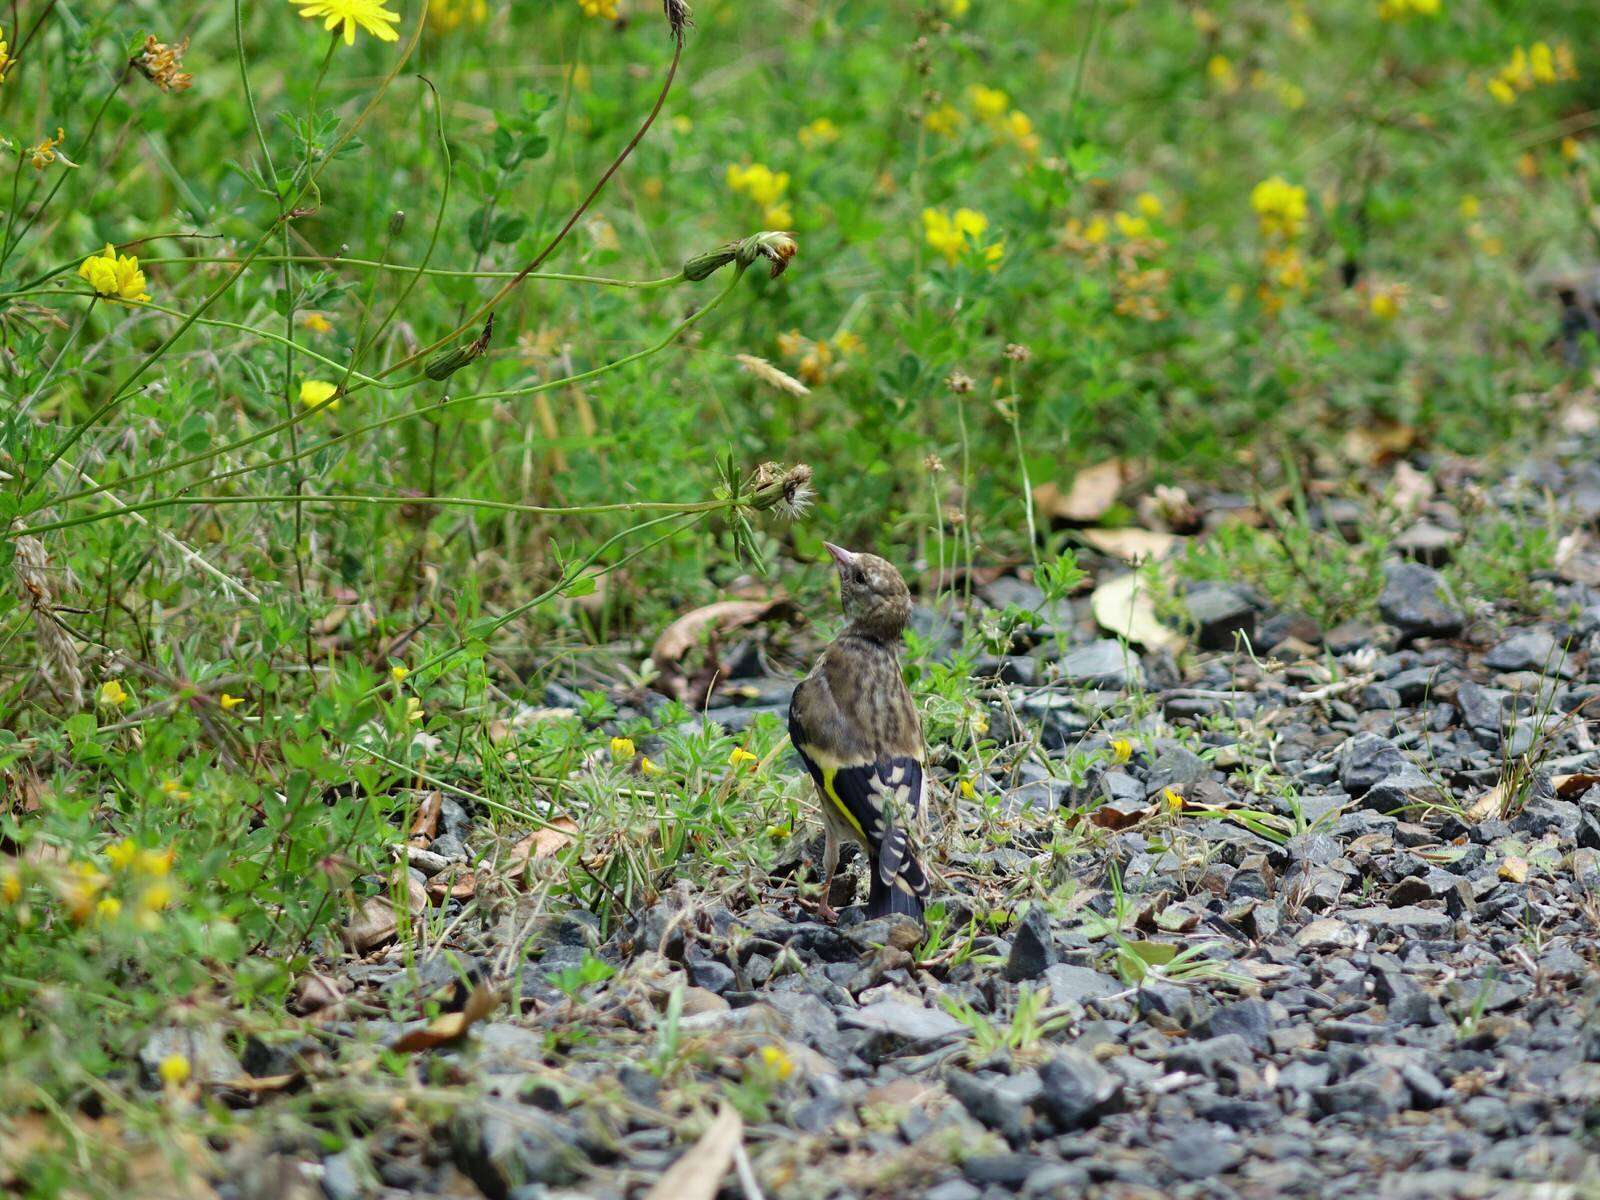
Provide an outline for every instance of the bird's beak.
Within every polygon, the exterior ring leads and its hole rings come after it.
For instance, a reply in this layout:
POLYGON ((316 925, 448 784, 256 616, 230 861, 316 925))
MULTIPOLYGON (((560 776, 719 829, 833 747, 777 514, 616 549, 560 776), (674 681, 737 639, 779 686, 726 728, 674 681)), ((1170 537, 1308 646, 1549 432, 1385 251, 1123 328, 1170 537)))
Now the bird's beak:
POLYGON ((856 560, 858 555, 832 543, 823 542, 824 546, 841 569, 850 565, 856 560))

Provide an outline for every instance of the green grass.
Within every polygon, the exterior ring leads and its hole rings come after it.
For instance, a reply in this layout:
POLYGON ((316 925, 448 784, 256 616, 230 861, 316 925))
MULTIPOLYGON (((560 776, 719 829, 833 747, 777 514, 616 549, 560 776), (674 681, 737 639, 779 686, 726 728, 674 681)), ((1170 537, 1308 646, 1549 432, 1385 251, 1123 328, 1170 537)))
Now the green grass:
MULTIPOLYGON (((1275 495, 1354 428, 1398 428, 1427 449, 1502 454, 1532 442, 1584 372, 1545 350, 1560 315, 1535 278, 1593 255, 1595 64, 1579 57, 1575 78, 1517 80, 1511 105, 1486 90, 1519 45, 1585 46, 1589 7, 1574 0, 1518 9, 1446 0, 1438 16, 1382 21, 1375 0, 1172 9, 1113 1, 814 0, 782 7, 704 0, 678 60, 658 4, 621 0, 622 22, 586 17, 576 3, 400 5, 399 41, 337 44, 288 4, 27 2, 7 11, 0 105, 12 180, 0 179, 0 529, 0 1093, 49 1131, 18 1187, 58 1195, 97 1144, 96 1189, 114 1193, 141 1160, 80 1118, 95 1112, 155 1138, 225 1130, 233 1118, 185 1111, 180 1087, 141 1087, 130 1064, 144 1030, 173 1018, 277 1029, 296 977, 340 954, 334 934, 368 896, 405 893, 396 851, 430 790, 465 801, 508 842, 562 814, 578 826, 539 894, 618 919, 688 876, 727 896, 752 896, 808 815, 773 722, 740 737, 681 733, 685 709, 619 729, 600 689, 573 714, 514 720, 553 677, 634 683, 655 631, 755 572, 826 625, 832 611, 821 539, 882 549, 911 568, 1033 563, 1052 594, 1074 587, 1073 562, 1030 504, 1030 489, 1114 455, 1139 464, 1139 485, 1200 480, 1275 495), (109 242, 140 259, 148 303, 98 297, 78 267, 109 242), (192 89, 163 92, 129 63, 149 35, 186 46, 192 89), (1252 207, 1256 185, 1275 176, 1303 190, 1304 216, 1252 207), (616 733, 634 736, 659 773, 610 761, 616 733), (792 514, 797 465, 810 467, 815 506, 792 514)), ((1187 560, 1192 576, 1240 578, 1327 620, 1369 611, 1393 517, 1375 505, 1369 537, 1335 542, 1290 501, 1261 530, 1220 532, 1187 560)), ((1550 513, 1472 524, 1451 581, 1471 595, 1527 607, 1562 529, 1550 513)), ((968 770, 992 760, 982 705, 960 673, 913 655, 931 735, 968 770)), ((406 940, 442 932, 441 913, 402 918, 406 940)), ((985 626, 997 646, 1016 613, 985 626)), ((780 634, 790 664, 808 648, 780 634)))

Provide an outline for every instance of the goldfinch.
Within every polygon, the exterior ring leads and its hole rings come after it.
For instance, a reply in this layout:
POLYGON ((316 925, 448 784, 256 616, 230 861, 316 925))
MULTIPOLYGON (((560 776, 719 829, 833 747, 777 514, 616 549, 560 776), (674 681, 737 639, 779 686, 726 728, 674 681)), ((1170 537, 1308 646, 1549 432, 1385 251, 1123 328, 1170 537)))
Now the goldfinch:
POLYGON ((814 668, 794 689, 789 712, 790 739, 818 789, 826 832, 823 893, 817 912, 825 921, 837 918, 827 901, 843 837, 852 837, 863 845, 869 858, 870 891, 866 909, 867 918, 900 912, 920 919, 929 883, 910 836, 919 825, 925 797, 924 746, 919 717, 900 670, 899 647, 911 610, 909 591, 899 572, 885 559, 824 543, 838 568, 846 627, 824 651, 814 668))

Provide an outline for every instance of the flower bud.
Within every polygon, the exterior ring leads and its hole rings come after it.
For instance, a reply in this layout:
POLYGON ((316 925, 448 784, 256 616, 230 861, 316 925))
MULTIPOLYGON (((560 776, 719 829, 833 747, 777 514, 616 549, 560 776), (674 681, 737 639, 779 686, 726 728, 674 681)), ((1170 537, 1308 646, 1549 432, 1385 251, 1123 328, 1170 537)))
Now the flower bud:
POLYGON ((701 281, 736 259, 739 245, 735 242, 729 242, 712 250, 694 256, 685 263, 682 272, 684 279, 691 282, 701 281))
POLYGON ((470 343, 441 352, 426 364, 424 372, 429 379, 440 381, 444 380, 482 356, 489 346, 495 318, 491 313, 481 334, 470 343))

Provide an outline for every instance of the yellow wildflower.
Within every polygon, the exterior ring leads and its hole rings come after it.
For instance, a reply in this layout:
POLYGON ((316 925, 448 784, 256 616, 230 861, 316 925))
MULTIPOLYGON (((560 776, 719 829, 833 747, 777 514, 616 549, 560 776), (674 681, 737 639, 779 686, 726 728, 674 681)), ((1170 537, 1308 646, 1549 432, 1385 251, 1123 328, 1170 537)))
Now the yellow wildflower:
POLYGON ((390 676, 393 682, 397 684, 402 683, 411 673, 409 668, 401 664, 395 664, 390 669, 390 676))
POLYGON ((136 873, 155 878, 165 877, 169 873, 176 853, 172 847, 161 849, 147 849, 139 851, 134 861, 134 868, 136 873))
POLYGON ((219 705, 225 711, 231 711, 245 702, 245 697, 234 696, 224 692, 219 697, 219 705))
POLYGON ((1133 752, 1133 744, 1130 739, 1123 738, 1113 739, 1111 744, 1112 762, 1119 765, 1129 762, 1133 752))
POLYGON ((111 679, 104 682, 99 689, 98 698, 101 705, 108 707, 117 707, 126 703, 130 699, 129 694, 123 687, 119 679, 111 679))
POLYGON ((480 25, 488 21, 489 11, 487 0, 431 0, 427 15, 429 25, 443 32, 450 32, 466 24, 480 25))
POLYGON ((1378 15, 1383 21, 1398 21, 1405 20, 1412 16, 1435 16, 1440 12, 1441 0, 1379 0, 1378 15))
POLYGON ((960 782, 959 790, 962 798, 971 800, 977 798, 977 793, 974 783, 969 779, 963 778, 960 782))
POLYGON ((615 20, 619 18, 618 5, 618 0, 579 0, 579 4, 584 15, 592 18, 596 17, 608 20, 615 20))
POLYGON ((109 863, 119 870, 128 868, 134 861, 139 853, 138 845, 131 839, 126 838, 107 847, 106 856, 109 863))
POLYGON ((742 748, 735 747, 731 753, 728 761, 730 766, 739 767, 747 763, 753 766, 759 762, 758 756, 742 748))
POLYGON ((641 756, 639 763, 640 772, 646 775, 653 775, 662 773, 662 769, 651 759, 647 756, 641 756))
POLYGON ((163 1083, 173 1087, 179 1087, 191 1077, 191 1066, 188 1058, 178 1052, 164 1057, 158 1067, 158 1074, 163 1083))
POLYGON ((300 321, 308 329, 315 333, 324 334, 332 331, 334 327, 325 315, 317 312, 305 312, 300 315, 300 321))
POLYGON ((1161 199, 1152 192, 1146 191, 1140 193, 1135 199, 1135 205, 1141 214, 1147 218, 1152 219, 1158 218, 1163 215, 1164 207, 1161 199))
POLYGON ((1082 234, 1084 240, 1094 245, 1104 244, 1109 235, 1109 224, 1103 215, 1095 213, 1084 227, 1082 234))
POLYGON ((1516 92, 1510 83, 1500 76, 1492 77, 1487 83, 1486 87, 1492 97, 1504 105, 1510 105, 1514 103, 1516 98, 1516 92))
POLYGON ((122 905, 120 900, 115 897, 108 896, 100 899, 96 905, 96 916, 102 920, 113 920, 121 913, 122 905))
POLYGON ((984 244, 982 238, 988 227, 988 219, 981 213, 969 208, 959 208, 952 214, 941 209, 925 208, 922 215, 926 242, 949 262, 954 264, 970 251, 979 251, 983 260, 994 270, 1005 253, 1003 244, 984 244))
POLYGON ((4 82, 5 75, 14 62, 9 53, 9 46, 1 30, 0 32, 0 83, 4 82))
POLYGON ((1218 54, 1212 56, 1207 63, 1207 74, 1212 84, 1223 92, 1232 93, 1238 89, 1237 73, 1231 61, 1225 56, 1218 54))
POLYGON ((1004 91, 980 85, 974 85, 967 91, 973 108, 980 118, 986 121, 996 121, 1005 116, 1010 107, 1010 98, 1004 91))
POLYGON ((9 905, 13 905, 22 897, 23 887, 20 875, 14 868, 7 867, 0 870, 0 899, 9 905))
POLYGON ((1398 315, 1402 297, 1402 292, 1397 286, 1376 287, 1371 293, 1368 304, 1370 315, 1383 322, 1393 321, 1398 315))
POLYGON ((809 149, 830 145, 838 140, 841 134, 838 126, 829 118, 819 117, 800 129, 798 136, 802 145, 809 149))
POLYGON ((171 778, 163 779, 159 789, 165 798, 176 800, 185 800, 191 798, 192 793, 182 787, 179 782, 171 778))
POLYGON ((1535 83, 1544 84, 1553 84, 1557 79, 1552 52, 1547 43, 1541 41, 1533 44, 1528 51, 1528 69, 1535 83))
POLYGON ((1569 136, 1564 136, 1560 144, 1560 151, 1564 161, 1574 161, 1578 158, 1580 151, 1580 145, 1576 138, 1569 136))
POLYGON ((302 405, 309 408, 317 408, 336 409, 341 401, 333 398, 338 389, 334 384, 319 380, 304 380, 300 386, 299 399, 302 405))
POLYGON ((954 18, 960 18, 968 12, 970 7, 970 0, 942 0, 942 6, 947 16, 954 18))
POLYGON ((929 132, 944 136, 950 136, 956 133, 964 119, 959 110, 949 103, 944 103, 924 114, 923 125, 929 132))
POLYGON ((636 746, 630 738, 619 736, 615 736, 610 739, 610 754, 614 761, 625 763, 632 761, 636 753, 636 746))
POLYGON ((156 913, 166 908, 171 902, 173 898, 173 892, 171 886, 165 883, 153 883, 143 891, 140 897, 139 903, 142 910, 147 913, 156 913))
POLYGON ((833 346, 842 354, 849 356, 861 353, 864 349, 864 340, 857 335, 847 330, 836 334, 832 341, 833 346))
POLYGON ((89 863, 75 863, 71 869, 73 878, 65 887, 63 898, 69 916, 79 924, 89 920, 106 879, 89 863))
POLYGON ((760 1057, 765 1068, 779 1081, 787 1080, 794 1072, 794 1065, 789 1055, 780 1046, 768 1045, 761 1048, 760 1057))
POLYGON ((64 130, 59 126, 56 134, 53 138, 46 136, 26 151, 31 166, 36 170, 42 170, 58 159, 70 166, 75 165, 63 155, 58 155, 57 149, 64 141, 64 130))
POLYGON ((1459 212, 1463 219, 1472 220, 1478 216, 1481 208, 1479 199, 1474 195, 1468 194, 1462 196, 1459 202, 1459 212))
POLYGON ((1125 238, 1132 239, 1148 236, 1149 231, 1149 224, 1147 220, 1141 217, 1134 217, 1127 213, 1119 211, 1112 216, 1119 233, 1125 238))
POLYGON ((1170 787, 1165 787, 1163 791, 1163 797, 1169 810, 1174 813, 1180 812, 1183 805, 1183 799, 1177 791, 1170 787))
POLYGON ((1251 205, 1258 215, 1263 235, 1278 235, 1287 240, 1292 240, 1298 236, 1305 222, 1308 212, 1305 187, 1289 183, 1280 176, 1273 176, 1257 184, 1251 194, 1251 205))
POLYGON ((764 207, 774 206, 782 200, 787 190, 790 180, 789 172, 773 172, 763 164, 753 163, 746 165, 728 165, 725 176, 727 184, 734 192, 746 195, 756 203, 764 207))
POLYGON ((100 296, 115 300, 137 303, 148 301, 151 296, 145 291, 146 280, 135 256, 119 255, 109 242, 101 255, 91 255, 81 264, 78 273, 100 296))
POLYGON ((1002 127, 1025 153, 1031 156, 1037 154, 1041 144, 1039 136, 1035 133, 1032 121, 1026 114, 1018 110, 1014 110, 1005 117, 1002 127))
POLYGON ((192 75, 182 70, 182 59, 189 46, 189 38, 171 45, 162 43, 152 34, 147 34, 144 46, 140 54, 132 60, 132 65, 160 90, 169 93, 186 91, 192 84, 192 75))
POLYGON ((671 129, 680 136, 686 136, 692 132, 694 125, 692 118, 685 114, 676 114, 671 119, 671 129))
POLYGON ((1537 178, 1539 172, 1537 159, 1530 150, 1521 154, 1516 161, 1516 165, 1519 175, 1526 180, 1532 181, 1537 178))
POLYGON ((354 45, 357 26, 384 42, 393 42, 399 40, 395 25, 400 19, 400 14, 383 8, 381 0, 289 0, 300 9, 299 16, 308 19, 325 18, 324 26, 329 32, 342 25, 342 37, 346 45, 354 45))

